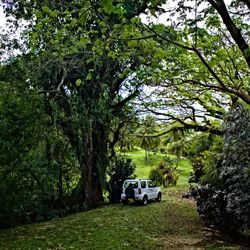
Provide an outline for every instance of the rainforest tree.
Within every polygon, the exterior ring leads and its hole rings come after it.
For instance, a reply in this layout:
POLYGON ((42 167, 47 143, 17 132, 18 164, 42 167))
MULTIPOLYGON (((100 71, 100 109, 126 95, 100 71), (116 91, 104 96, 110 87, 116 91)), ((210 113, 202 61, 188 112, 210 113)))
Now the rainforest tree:
POLYGON ((122 115, 123 110, 127 103, 138 95, 140 87, 145 81, 146 76, 151 74, 150 67, 160 58, 155 56, 159 46, 155 41, 139 39, 134 41, 129 38, 141 35, 139 14, 149 8, 155 8, 156 3, 149 1, 123 1, 115 3, 111 1, 46 1, 42 2, 36 1, 29 2, 20 0, 7 5, 6 11, 17 19, 22 18, 28 20, 29 26, 26 33, 26 47, 29 58, 26 62, 26 81, 30 81, 30 87, 35 89, 40 94, 44 96, 47 115, 53 116, 53 121, 66 137, 75 153, 81 173, 81 177, 77 188, 79 192, 76 201, 81 202, 85 208, 93 207, 103 202, 102 193, 105 177, 106 168, 108 164, 108 141, 110 129, 113 119, 122 115))

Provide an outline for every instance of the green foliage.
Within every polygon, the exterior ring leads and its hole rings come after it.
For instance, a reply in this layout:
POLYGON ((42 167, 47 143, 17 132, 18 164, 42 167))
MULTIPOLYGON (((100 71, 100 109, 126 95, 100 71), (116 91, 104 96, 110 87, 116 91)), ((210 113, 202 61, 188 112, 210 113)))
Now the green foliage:
POLYGON ((156 169, 151 169, 149 175, 149 179, 151 179, 156 185, 161 186, 163 184, 164 180, 164 179, 163 175, 159 168, 154 168, 156 169))
POLYGON ((123 182, 127 179, 131 178, 135 178, 134 172, 136 167, 136 166, 132 161, 132 159, 126 158, 122 156, 116 156, 115 158, 110 161, 110 165, 107 171, 108 177, 109 177, 109 181, 107 183, 107 190, 109 193, 109 201, 112 203, 119 203, 120 201, 122 189, 123 182))
POLYGON ((157 126, 156 122, 155 117, 151 116, 147 116, 142 120, 142 124, 139 128, 137 132, 139 139, 139 146, 143 149, 145 150, 145 161, 147 164, 150 160, 150 151, 156 151, 160 143, 160 138, 155 136, 154 134, 157 132, 157 126))
MULTIPOLYGON (((173 124, 168 126, 168 127, 170 130, 170 132, 165 135, 167 136, 164 135, 162 144, 165 145, 168 153, 177 157, 177 161, 182 157, 186 157, 187 153, 187 148, 188 148, 186 136, 183 128, 178 126, 180 124, 176 123, 178 124, 173 124)), ((178 165, 178 162, 175 163, 178 165)))
POLYGON ((209 149, 213 142, 213 136, 208 133, 197 133, 193 135, 188 142, 188 157, 190 158, 194 158, 201 155, 203 152, 209 149))
MULTIPOLYGON (((249 161, 250 157, 249 152, 250 143, 249 139, 250 123, 250 117, 249 112, 240 105, 237 105, 232 108, 227 116, 226 115, 224 126, 225 133, 223 147, 222 160, 218 161, 216 177, 220 180, 220 185, 215 185, 212 178, 211 184, 204 187, 199 188, 194 192, 197 200, 198 210, 207 222, 211 223, 226 231, 233 233, 239 233, 250 228, 250 223, 249 216, 250 210, 249 206, 250 200, 249 190, 250 186, 249 175, 249 161)), ((211 181, 208 178, 207 181, 211 181)))
POLYGON ((209 134, 200 133, 195 135, 190 139, 189 143, 188 156, 191 161, 193 168, 193 172, 189 182, 194 182, 204 184, 208 183, 219 186, 220 182, 218 177, 217 162, 221 159, 222 145, 222 140, 221 136, 217 136, 209 134))
POLYGON ((113 142, 114 146, 112 146, 118 150, 118 151, 123 153, 126 152, 136 149, 137 143, 137 138, 135 134, 135 132, 138 126, 137 123, 137 119, 133 111, 131 113, 131 107, 125 107, 126 110, 121 118, 120 116, 117 122, 119 124, 115 124, 115 121, 114 124, 114 132, 110 134, 111 139, 110 140, 112 143, 110 143, 110 148, 112 149, 111 145, 113 142))
POLYGON ((24 214, 31 202, 41 193, 47 195, 52 193, 51 186, 51 179, 53 179, 53 172, 46 167, 46 158, 41 151, 43 146, 36 143, 42 138, 44 131, 40 123, 45 120, 45 116, 40 112, 39 105, 42 105, 41 100, 16 84, 10 84, 6 82, 0 82, 0 131, 0 194, 2 198, 2 205, 0 209, 0 225, 3 227, 13 225, 16 221, 21 222, 25 221, 24 214), (44 183, 46 177, 47 185, 44 183))
POLYGON ((192 129, 199 131, 206 131, 212 133, 220 134, 223 116, 230 105, 232 96, 236 96, 241 99, 246 103, 250 103, 249 92, 249 77, 248 73, 250 64, 248 40, 249 36, 249 23, 244 19, 248 20, 249 5, 240 1, 230 1, 226 2, 224 7, 224 2, 206 1, 175 1, 176 9, 166 16, 167 21, 171 23, 172 30, 164 25, 160 24, 151 23, 152 34, 156 33, 165 53, 165 59, 163 65, 155 75, 154 81, 152 81, 152 86, 156 87, 142 99, 147 102, 146 106, 161 118, 165 117, 167 122, 172 121, 179 122, 181 128, 192 129), (235 42, 236 46, 229 46, 228 40, 235 42), (238 29, 242 30, 237 35, 234 31, 238 29), (194 14, 191 18, 190 13, 194 14), (224 58, 223 62, 220 58, 224 58), (229 23, 233 25, 226 25, 229 23))
POLYGON ((174 186, 176 185, 179 178, 179 175, 176 169, 176 166, 174 166, 174 159, 165 156, 163 160, 157 167, 157 168, 151 170, 149 174, 149 178, 153 181, 159 185, 163 185, 165 187, 172 185, 174 186))
POLYGON ((44 102, 44 97, 41 95, 32 87, 30 82, 22 79, 26 75, 20 74, 23 66, 23 60, 17 59, 10 65, 1 67, 0 98, 0 162, 0 193, 3 203, 0 209, 0 226, 5 227, 17 224, 52 218, 51 213, 56 209, 63 206, 63 200, 65 196, 70 195, 76 186, 75 182, 79 180, 79 171, 75 165, 75 159, 71 148, 67 140, 63 135, 62 131, 55 127, 53 118, 46 113, 47 108, 53 111, 54 116, 56 112, 48 103, 44 102), (36 209, 42 207, 46 207, 46 211, 42 209, 36 209), (8 68, 8 74, 6 74, 6 68, 8 68))
MULTIPOLYGON (((48 173, 41 174, 46 181, 42 182, 51 192, 52 197, 68 202, 61 198, 65 195, 70 196, 74 193, 79 193, 75 201, 89 207, 98 206, 102 201, 102 195, 108 163, 109 149, 114 152, 114 142, 112 148, 109 140, 112 136, 113 131, 111 131, 113 124, 127 123, 128 118, 132 117, 133 108, 129 107, 128 103, 139 95, 139 87, 145 83, 145 78, 151 74, 150 67, 155 68, 159 59, 156 52, 161 48, 154 39, 133 41, 131 37, 141 35, 141 21, 138 16, 147 8, 150 3, 142 1, 127 1, 115 2, 108 0, 95 2, 89 1, 63 1, 30 2, 18 0, 11 7, 9 11, 16 19, 23 18, 31 20, 29 29, 24 35, 29 53, 23 57, 22 79, 18 79, 20 83, 27 83, 28 87, 41 95, 44 107, 40 111, 46 117, 43 128, 46 132, 45 140, 38 138, 37 142, 43 145, 41 158, 45 155, 45 168, 38 167, 38 172, 48 167, 48 173), (136 9, 128 9, 130 5, 136 9), (74 188, 77 192, 73 192, 74 188)), ((154 3, 154 8, 159 3, 154 3)))
MULTIPOLYGON (((126 122, 135 107, 128 109, 128 103, 138 95, 144 84, 159 85, 151 99, 149 107, 169 111, 166 118, 178 121, 179 127, 215 133, 220 133, 221 119, 232 98, 232 94, 249 103, 249 79, 246 62, 249 52, 247 48, 242 52, 235 46, 227 46, 232 42, 224 38, 228 31, 221 23, 218 12, 210 6, 202 6, 200 1, 196 2, 201 11, 185 5, 185 1, 179 1, 175 14, 180 15, 180 25, 175 23, 175 18, 170 18, 171 26, 149 24, 155 32, 159 32, 162 38, 153 37, 148 28, 143 25, 139 17, 141 13, 150 13, 157 16, 163 9, 159 7, 163 0, 140 1, 128 0, 115 2, 110 0, 100 1, 32 1, 18 0, 8 5, 9 14, 14 14, 16 26, 19 18, 30 20, 28 29, 22 35, 25 40, 26 55, 22 55, 23 61, 22 67, 15 67, 15 62, 10 61, 5 70, 6 91, 0 101, 1 121, 0 128, 3 133, 1 140, 1 167, 0 178, 4 179, 2 192, 7 192, 14 183, 18 184, 6 200, 6 205, 23 213, 28 205, 25 201, 45 201, 45 206, 53 200, 61 200, 65 194, 70 196, 75 188, 79 189, 78 202, 87 207, 97 206, 102 200, 102 190, 108 164, 109 145, 114 154, 115 134, 110 129, 126 122), (195 11, 195 19, 188 17, 187 11, 195 11), (17 83, 19 87, 13 90, 12 85, 17 83), (113 137, 113 147, 108 139, 113 137), (14 95, 9 99, 9 94, 13 91, 14 95), (201 20, 205 27, 199 26, 201 20), (7 72, 11 66, 11 73, 7 72)), ((203 177, 195 178, 203 183, 211 183, 218 185, 217 161, 219 157, 219 142, 217 149, 209 138, 200 142, 198 147, 190 150, 190 157, 195 158, 194 165, 201 166, 203 177)), ((161 142, 155 135, 157 131, 155 120, 147 116, 144 121, 144 129, 140 135, 140 146, 145 150, 147 159, 150 151, 155 151, 161 142)), ((249 26, 231 10, 232 21, 242 32, 242 42, 247 36, 249 26)), ((180 140, 170 145, 170 152, 180 156, 186 154, 185 142, 180 140)), ((132 137, 127 137, 125 131, 123 143, 127 148, 131 147, 132 137)), ((232 10, 243 7, 235 1, 228 8, 232 10)), ((176 179, 173 173, 170 179, 176 179)))
POLYGON ((224 185, 224 190, 227 196, 227 205, 226 210, 228 214, 232 214, 232 228, 241 229, 250 229, 250 217, 249 219, 250 209, 249 205, 250 201, 249 187, 250 189, 250 168, 249 164, 250 160, 250 154, 249 150, 250 146, 250 114, 246 109, 239 105, 231 110, 225 120, 224 128, 225 132, 223 152, 223 158, 222 165, 219 172, 219 177, 224 185))
POLYGON ((222 156, 222 149, 223 147, 222 142, 222 138, 218 137, 214 139, 214 141, 210 148, 202 153, 202 166, 203 164, 202 170, 203 174, 200 179, 200 183, 204 185, 205 184, 211 184, 214 186, 218 187, 221 185, 221 181, 219 179, 218 169, 218 165, 221 160, 222 156))

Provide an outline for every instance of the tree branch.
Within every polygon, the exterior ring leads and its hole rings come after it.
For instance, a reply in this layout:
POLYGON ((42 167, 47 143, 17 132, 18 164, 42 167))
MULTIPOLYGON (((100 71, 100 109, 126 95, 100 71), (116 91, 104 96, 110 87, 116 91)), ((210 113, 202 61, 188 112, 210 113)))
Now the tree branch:
POLYGON ((148 25, 146 25, 147 29, 155 34, 155 35, 163 40, 164 40, 168 42, 184 49, 189 51, 193 51, 195 50, 191 47, 187 46, 175 41, 172 41, 172 40, 165 37, 155 31, 148 25))
MULTIPOLYGON (((177 122, 183 126, 179 128, 191 129, 201 132, 208 132, 213 134, 222 135, 223 133, 223 131, 218 128, 213 127, 209 126, 201 125, 195 122, 191 123, 189 123, 185 122, 186 119, 190 119, 190 117, 185 117, 187 118, 182 119, 173 115, 156 111, 149 108, 145 105, 143 106, 149 111, 156 115, 159 115, 171 118, 172 120, 177 122)), ((162 133, 155 135, 152 137, 157 137, 165 134, 171 131, 172 130, 167 130, 162 133)))
MULTIPOLYGON (((250 57, 249 53, 247 53, 249 49, 249 47, 245 40, 244 39, 241 33, 241 30, 237 28, 235 24, 231 18, 229 14, 224 1, 222 0, 207 0, 217 11, 221 17, 229 32, 241 51, 247 63, 249 68, 250 68, 250 57)), ((244 0, 243 2, 250 6, 249 0, 244 0)))
POLYGON ((230 88, 227 86, 223 84, 223 86, 207 85, 194 80, 185 80, 181 82, 184 83, 191 83, 199 85, 205 88, 211 89, 218 90, 225 93, 232 94, 236 95, 238 97, 244 101, 248 104, 250 104, 250 95, 241 89, 236 89, 230 88))
POLYGON ((140 91, 138 89, 136 90, 131 94, 124 99, 118 103, 114 105, 111 105, 112 112, 115 113, 122 109, 126 104, 127 103, 134 98, 139 95, 140 91))
POLYGON ((195 52, 204 65, 212 75, 224 89, 225 86, 223 82, 215 72, 210 66, 202 55, 199 51, 199 50, 193 47, 190 47, 182 44, 175 41, 173 41, 161 35, 156 32, 150 27, 147 25, 146 25, 148 29, 160 38, 168 42, 184 49, 190 51, 195 52))
POLYGON ((116 153, 114 148, 116 143, 119 141, 120 132, 123 127, 125 123, 124 121, 123 121, 119 123, 117 128, 113 133, 113 139, 114 140, 110 141, 109 146, 110 152, 111 150, 110 159, 111 159, 115 156, 115 152, 116 153))
POLYGON ((150 35, 142 37, 128 38, 113 38, 116 40, 123 40, 128 41, 139 40, 143 40, 153 38, 158 36, 155 34, 154 35, 150 35))
MULTIPOLYGON (((205 86, 203 87, 213 88, 222 91, 222 92, 234 94, 247 103, 250 104, 250 95, 246 92, 244 90, 238 89, 239 88, 235 89, 230 88, 224 84, 224 83, 216 73, 205 59, 198 49, 191 47, 185 45, 165 37, 158 33, 152 28, 148 25, 146 25, 146 26, 148 30, 156 35, 163 40, 168 42, 179 47, 189 51, 195 52, 203 64, 220 85, 221 86, 205 86)), ((240 30, 238 30, 228 14, 225 4, 223 0, 219 1, 209 0, 208 1, 218 12, 221 16, 223 20, 234 40, 242 51, 243 55, 247 62, 250 68, 250 55, 246 53, 249 48, 245 41, 240 32, 240 30)))
POLYGON ((61 88, 64 83, 66 76, 67 76, 65 68, 63 68, 63 75, 61 81, 57 87, 57 91, 60 93, 61 88))

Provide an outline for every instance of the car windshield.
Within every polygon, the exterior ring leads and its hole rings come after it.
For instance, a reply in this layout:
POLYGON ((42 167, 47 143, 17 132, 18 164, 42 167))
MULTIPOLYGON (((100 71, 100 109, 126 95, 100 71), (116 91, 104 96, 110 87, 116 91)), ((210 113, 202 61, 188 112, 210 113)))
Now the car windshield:
POLYGON ((138 188, 138 181, 126 181, 124 184, 124 188, 130 187, 133 188, 138 188))

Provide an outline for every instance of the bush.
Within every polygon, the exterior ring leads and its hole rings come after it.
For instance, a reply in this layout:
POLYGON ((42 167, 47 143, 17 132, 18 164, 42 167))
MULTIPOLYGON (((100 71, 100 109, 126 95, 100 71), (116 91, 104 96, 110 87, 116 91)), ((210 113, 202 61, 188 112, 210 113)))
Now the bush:
POLYGON ((196 157, 192 159, 191 158, 191 163, 193 170, 193 172, 191 172, 190 179, 189 178, 189 183, 197 183, 199 182, 201 177, 204 175, 203 168, 203 161, 201 157, 196 157))
POLYGON ((224 125, 225 135, 224 139, 223 158, 222 164, 219 173, 220 180, 224 183, 224 190, 227 194, 227 205, 226 209, 228 213, 233 214, 233 222, 236 228, 243 229, 249 229, 250 227, 250 153, 250 114, 246 109, 239 105, 230 112, 226 118, 224 125))
POLYGON ((149 174, 149 179, 150 179, 158 185, 162 185, 165 187, 172 185, 176 185, 179 177, 179 175, 176 170, 176 167, 173 166, 174 162, 174 160, 168 157, 165 157, 161 163, 155 169, 151 169, 150 173, 149 174))
POLYGON ((155 184, 159 186, 163 184, 163 176, 161 170, 158 168, 154 168, 156 169, 151 169, 149 175, 149 179, 151 179, 155 184))
POLYGON ((135 178, 134 172, 136 167, 134 163, 133 164, 132 159, 128 159, 124 157, 120 156, 116 156, 111 162, 110 160, 110 165, 108 170, 108 174, 110 178, 106 185, 108 193, 109 193, 109 201, 112 203, 119 203, 122 191, 122 186, 124 181, 129 178, 135 178))
POLYGON ((191 175, 189 182, 192 183, 192 182, 199 183, 203 185, 207 184, 211 184, 215 186, 216 187, 220 187, 221 183, 219 179, 218 172, 218 164, 221 160, 222 156, 222 138, 218 136, 214 136, 211 138, 213 138, 209 147, 209 148, 204 151, 199 153, 199 155, 192 159, 191 160, 194 172, 191 175))
POLYGON ((192 188, 191 191, 192 196, 196 199, 198 210, 199 213, 205 223, 209 225, 213 224, 220 228, 221 229, 226 228, 228 225, 231 226, 231 223, 230 223, 232 215, 231 216, 227 213, 226 212, 226 194, 222 190, 218 190, 214 187, 211 185, 206 184, 208 185, 204 185, 197 188, 192 188))
POLYGON ((232 109, 226 118, 223 127, 225 132, 224 139, 222 158, 218 160, 216 166, 217 176, 212 176, 218 179, 218 182, 214 182, 214 180, 210 178, 210 184, 204 185, 193 191, 193 194, 197 201, 198 210, 204 220, 210 224, 214 224, 221 229, 230 233, 238 233, 250 228, 250 177, 250 116, 248 111, 239 105, 232 109))
POLYGON ((222 136, 213 135, 205 134, 197 134, 191 139, 188 156, 191 162, 193 168, 193 172, 191 173, 191 177, 189 181, 191 183, 196 182, 194 183, 199 183, 203 184, 212 183, 216 184, 219 180, 216 166, 217 162, 221 159, 222 147, 222 136))

